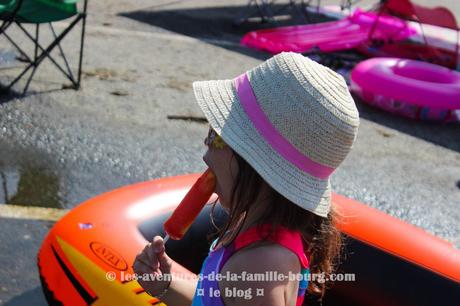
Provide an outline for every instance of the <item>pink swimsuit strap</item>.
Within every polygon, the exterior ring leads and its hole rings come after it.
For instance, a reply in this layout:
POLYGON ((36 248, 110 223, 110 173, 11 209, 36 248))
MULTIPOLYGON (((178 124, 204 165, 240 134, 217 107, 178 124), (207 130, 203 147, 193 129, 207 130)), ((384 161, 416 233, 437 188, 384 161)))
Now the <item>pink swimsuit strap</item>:
MULTIPOLYGON (((264 224, 260 226, 254 226, 239 234, 232 243, 232 248, 229 248, 225 253, 221 262, 219 271, 231 255, 238 251, 238 250, 255 242, 263 240, 267 240, 272 241, 290 250, 297 255, 302 267, 300 272, 305 276, 307 276, 309 272, 309 262, 307 256, 305 255, 302 241, 300 233, 296 231, 292 231, 284 227, 280 226, 276 227, 276 231, 270 236, 270 232, 272 225, 270 224, 264 224)), ((300 306, 303 304, 304 298, 308 285, 308 280, 305 279, 301 281, 300 280, 298 293, 296 301, 296 306, 300 306)))
POLYGON ((234 248, 232 253, 233 253, 246 246, 255 242, 262 240, 269 240, 275 242, 280 245, 290 250, 297 255, 301 264, 303 268, 309 268, 309 262, 306 255, 305 256, 302 240, 299 232, 290 230, 282 226, 278 226, 273 236, 269 235, 272 224, 264 224, 264 225, 252 227, 241 233, 236 237, 233 243, 234 248))

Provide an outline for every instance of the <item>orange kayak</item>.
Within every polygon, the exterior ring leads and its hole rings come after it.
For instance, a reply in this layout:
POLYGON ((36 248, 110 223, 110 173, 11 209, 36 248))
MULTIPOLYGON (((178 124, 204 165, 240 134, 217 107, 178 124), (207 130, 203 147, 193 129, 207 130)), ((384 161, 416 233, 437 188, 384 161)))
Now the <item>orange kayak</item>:
MULTIPOLYGON (((97 196, 76 207, 54 225, 45 239, 38 253, 38 266, 43 289, 50 305, 67 305, 71 306, 90 305, 126 306, 131 305, 154 305, 163 303, 144 292, 137 281, 127 279, 133 272, 131 267, 135 257, 154 235, 164 235, 163 224, 199 176, 196 174, 154 180, 125 187, 97 196)), ((339 272, 354 275, 354 281, 336 282, 323 299, 323 305, 454 305, 460 300, 460 251, 450 244, 414 226, 353 200, 334 194, 332 203, 344 216, 339 226, 347 238, 346 257, 339 267, 339 272)), ((167 244, 167 253, 180 264, 174 273, 198 273, 210 246, 204 238, 214 230, 209 217, 210 205, 206 206, 181 241, 170 240, 167 244)))

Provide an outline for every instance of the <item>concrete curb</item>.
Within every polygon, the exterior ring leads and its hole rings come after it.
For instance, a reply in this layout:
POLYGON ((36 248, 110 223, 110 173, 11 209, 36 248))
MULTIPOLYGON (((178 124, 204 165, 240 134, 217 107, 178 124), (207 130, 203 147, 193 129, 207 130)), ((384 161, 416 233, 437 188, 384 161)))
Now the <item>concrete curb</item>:
POLYGON ((50 221, 56 221, 63 217, 69 210, 65 209, 48 208, 42 207, 37 207, 16 205, 4 204, 0 204, 0 218, 21 219, 35 220, 50 221))

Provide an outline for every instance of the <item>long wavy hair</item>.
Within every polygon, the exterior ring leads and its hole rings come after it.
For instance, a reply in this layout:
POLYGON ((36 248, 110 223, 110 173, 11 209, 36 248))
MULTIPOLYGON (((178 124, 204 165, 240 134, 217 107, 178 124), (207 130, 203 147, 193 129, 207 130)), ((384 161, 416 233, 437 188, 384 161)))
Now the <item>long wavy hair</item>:
POLYGON ((268 185, 265 181, 243 158, 233 151, 233 158, 237 160, 238 170, 233 185, 227 222, 218 231, 218 242, 227 245, 233 241, 240 231, 250 207, 256 200, 259 195, 259 191, 265 188, 269 188, 269 200, 271 204, 260 217, 258 224, 272 223, 271 234, 276 233, 276 226, 282 226, 290 230, 300 231, 305 250, 310 262, 310 273, 322 273, 325 278, 311 279, 309 283, 308 293, 315 295, 321 300, 324 295, 328 284, 321 279, 328 279, 328 275, 335 270, 342 247, 342 235, 335 225, 338 214, 332 209, 327 218, 319 216, 301 208, 287 199, 268 185), (223 236, 229 229, 232 233, 229 238, 223 236))

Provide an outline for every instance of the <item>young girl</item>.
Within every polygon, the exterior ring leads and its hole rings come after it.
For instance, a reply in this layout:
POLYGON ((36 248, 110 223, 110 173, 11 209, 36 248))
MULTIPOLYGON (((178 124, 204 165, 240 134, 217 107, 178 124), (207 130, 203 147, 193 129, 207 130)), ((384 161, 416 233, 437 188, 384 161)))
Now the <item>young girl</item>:
MULTIPOLYGON (((213 244, 197 281, 176 277, 171 281, 138 281, 149 294, 158 297, 168 305, 301 305, 305 294, 324 295, 326 286, 321 276, 327 277, 333 271, 335 259, 340 252, 341 236, 335 225, 335 215, 331 207, 330 175, 346 157, 355 139, 359 123, 358 112, 343 77, 331 70, 296 53, 281 53, 233 80, 194 82, 195 96, 211 127, 205 141, 208 148, 203 159, 216 176, 216 193, 222 206, 228 213, 228 221, 213 244), (220 274, 220 278, 208 276, 220 274)), ((158 235, 137 257, 133 266, 135 273, 169 274, 175 262, 166 255, 162 238, 158 235)))

